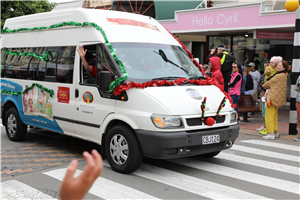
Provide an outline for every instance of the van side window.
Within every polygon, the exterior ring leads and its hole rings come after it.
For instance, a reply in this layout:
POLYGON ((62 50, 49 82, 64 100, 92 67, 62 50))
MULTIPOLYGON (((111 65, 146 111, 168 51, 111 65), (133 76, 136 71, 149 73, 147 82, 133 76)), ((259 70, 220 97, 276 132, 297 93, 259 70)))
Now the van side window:
POLYGON ((49 62, 47 62, 46 67, 45 81, 54 82, 56 82, 56 71, 58 55, 58 48, 56 47, 47 47, 45 50, 50 52, 52 56, 52 60, 49 62))
MULTIPOLYGON (((97 70, 100 71, 109 71, 111 73, 112 77, 112 82, 113 80, 114 74, 115 76, 114 69, 112 67, 113 65, 110 59, 108 59, 108 56, 103 47, 103 45, 97 45, 97 70)), ((99 77, 98 79, 98 85, 99 83, 99 77)))
POLYGON ((7 56, 9 56, 5 53, 4 49, 1 49, 1 77, 6 77, 5 74, 6 69, 4 68, 6 68, 6 64, 7 56))
POLYGON ((81 66, 81 75, 82 73, 81 82, 83 84, 90 84, 95 85, 97 84, 96 77, 98 77, 100 71, 97 71, 96 66, 96 45, 85 45, 87 46, 83 46, 84 50, 87 50, 85 57, 86 60, 88 64, 92 67, 92 71, 89 71, 85 69, 82 63, 82 60, 80 60, 81 66))
POLYGON ((67 47, 61 47, 59 50, 57 68, 57 82, 66 83, 73 83, 73 76, 74 62, 76 47, 74 46, 69 46, 67 47))
MULTIPOLYGON (((38 58, 31 56, 26 56, 24 60, 23 61, 24 65, 27 65, 28 67, 26 73, 26 79, 31 80, 37 80, 37 73, 38 67, 40 63, 41 60, 38 58)), ((44 51, 45 48, 43 47, 39 47, 35 48, 28 48, 25 50, 29 53, 36 53, 37 55, 41 55, 44 51)))
MULTIPOLYGON (((30 63, 31 67, 34 68, 38 68, 36 69, 37 71, 37 76, 33 78, 35 79, 33 80, 44 81, 45 81, 45 74, 46 66, 46 62, 34 57, 33 57, 30 63)), ((35 53, 40 56, 43 56, 46 48, 44 47, 36 47, 38 48, 33 48, 35 49, 35 53)))
MULTIPOLYGON (((6 62, 4 63, 5 69, 5 77, 10 78, 16 78, 17 76, 18 71, 16 67, 14 67, 14 64, 13 66, 15 60, 17 56, 9 54, 8 54, 6 58, 6 62)), ((8 51, 16 51, 16 49, 10 48, 8 48, 8 51)))

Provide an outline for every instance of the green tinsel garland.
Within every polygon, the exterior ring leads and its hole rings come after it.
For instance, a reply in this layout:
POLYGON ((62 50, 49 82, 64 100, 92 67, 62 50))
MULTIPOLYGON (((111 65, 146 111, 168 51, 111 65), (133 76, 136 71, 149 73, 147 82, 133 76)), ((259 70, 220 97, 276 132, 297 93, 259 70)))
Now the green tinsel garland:
POLYGON ((11 51, 9 51, 5 46, 4 49, 7 55, 8 54, 20 56, 32 56, 46 62, 51 62, 53 60, 53 56, 51 52, 50 51, 46 51, 43 56, 39 56, 38 54, 34 53, 23 52, 23 53, 11 51), (50 59, 48 59, 48 54, 50 57, 50 59))
POLYGON ((126 80, 128 76, 126 71, 125 68, 122 63, 116 55, 116 54, 112 46, 108 41, 105 33, 102 28, 100 28, 96 23, 86 22, 82 23, 76 22, 71 22, 64 22, 52 25, 48 27, 43 27, 25 28, 21 28, 12 30, 8 30, 7 26, 6 28, 1 30, 1 33, 11 33, 23 31, 30 31, 41 30, 57 28, 65 26, 80 26, 82 27, 87 26, 91 26, 95 27, 98 31, 100 31, 104 38, 105 42, 105 44, 109 47, 111 55, 118 64, 120 68, 122 73, 123 73, 123 77, 118 78, 111 83, 109 87, 110 92, 114 92, 113 91, 121 82, 126 80))
POLYGON ((5 94, 18 95, 24 94, 35 87, 35 86, 48 93, 49 93, 50 97, 53 97, 54 93, 54 90, 46 88, 47 87, 44 87, 41 85, 37 83, 33 83, 30 87, 28 87, 22 91, 16 92, 4 90, 1 90, 1 94, 5 94))

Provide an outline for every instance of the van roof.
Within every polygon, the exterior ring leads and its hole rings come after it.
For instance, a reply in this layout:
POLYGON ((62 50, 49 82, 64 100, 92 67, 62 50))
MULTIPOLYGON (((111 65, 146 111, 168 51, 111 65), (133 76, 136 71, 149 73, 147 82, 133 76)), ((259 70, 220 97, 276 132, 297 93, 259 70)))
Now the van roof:
MULTIPOLYGON (((99 10, 79 8, 77 9, 73 9, 41 13, 29 15, 7 19, 4 26, 11 30, 22 28, 47 27, 64 22, 80 22, 78 23, 90 22, 94 23, 101 27, 105 33, 109 42, 130 42, 153 43, 169 44, 174 45, 179 45, 179 43, 169 34, 167 30, 154 19, 148 16, 117 11, 105 10, 99 10)), ((30 31, 31 35, 26 31, 12 33, 14 37, 23 37, 27 36, 29 41, 32 33, 36 35, 34 39, 40 38, 39 39, 44 40, 49 39, 55 35, 58 37, 64 37, 64 35, 69 37, 67 43, 71 43, 83 41, 103 41, 103 37, 101 33, 93 27, 84 27, 67 26, 53 29, 51 29, 51 35, 44 33, 38 34, 35 32, 49 32, 49 30, 30 31), (53 30, 60 33, 58 34, 54 34, 53 30)), ((3 34, 3 41, 10 38, 9 34, 3 34)), ((23 40, 20 38, 19 43, 23 40)))

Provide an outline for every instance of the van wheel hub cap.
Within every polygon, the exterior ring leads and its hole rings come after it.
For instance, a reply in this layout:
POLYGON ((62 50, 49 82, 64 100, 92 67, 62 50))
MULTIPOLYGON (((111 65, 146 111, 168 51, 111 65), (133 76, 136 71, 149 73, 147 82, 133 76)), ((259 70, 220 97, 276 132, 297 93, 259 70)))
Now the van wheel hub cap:
POLYGON ((7 119, 7 129, 9 133, 9 134, 12 138, 16 133, 17 127, 16 117, 12 114, 10 114, 7 119))
POLYGON ((110 153, 111 157, 116 164, 121 165, 122 165, 127 161, 129 152, 127 140, 121 135, 119 134, 117 134, 113 136, 110 142, 110 153))

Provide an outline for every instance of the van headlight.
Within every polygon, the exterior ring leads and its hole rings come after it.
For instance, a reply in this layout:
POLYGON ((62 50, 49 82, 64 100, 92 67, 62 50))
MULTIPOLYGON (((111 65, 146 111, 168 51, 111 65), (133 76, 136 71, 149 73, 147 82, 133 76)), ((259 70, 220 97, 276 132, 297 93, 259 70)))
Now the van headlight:
POLYGON ((236 111, 234 110, 232 111, 230 111, 230 123, 232 123, 237 122, 236 113, 236 111))
POLYGON ((165 129, 169 129, 184 128, 183 121, 181 117, 179 116, 169 116, 153 114, 151 116, 151 120, 156 127, 158 128, 165 129))

